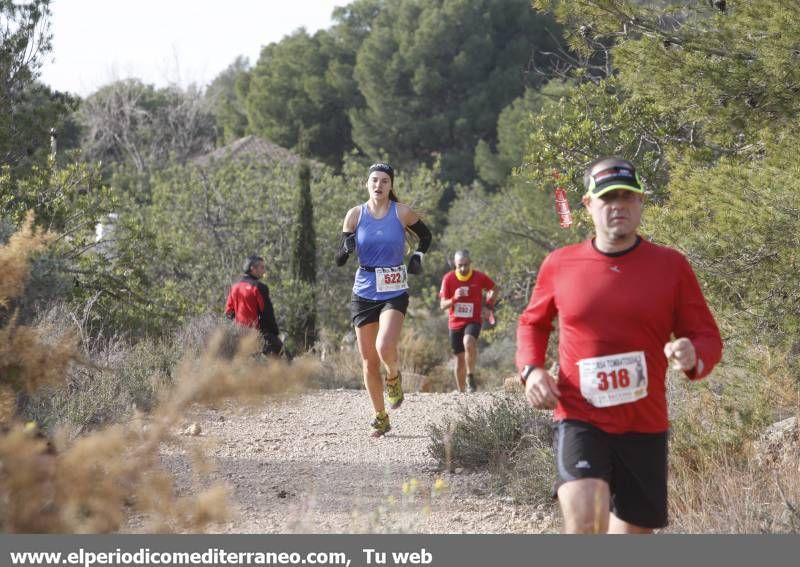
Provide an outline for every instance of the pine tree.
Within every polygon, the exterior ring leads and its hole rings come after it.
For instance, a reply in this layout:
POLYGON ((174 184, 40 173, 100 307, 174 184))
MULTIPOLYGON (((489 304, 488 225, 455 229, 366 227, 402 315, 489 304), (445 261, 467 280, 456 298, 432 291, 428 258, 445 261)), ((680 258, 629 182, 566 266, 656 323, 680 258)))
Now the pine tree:
POLYGON ((293 241, 292 260, 292 272, 295 279, 307 285, 312 291, 312 299, 301 324, 297 326, 295 341, 297 345, 304 345, 305 349, 314 344, 316 337, 316 303, 313 291, 316 281, 316 239, 314 225, 314 216, 310 180, 310 166, 304 161, 299 168, 298 177, 298 192, 297 219, 293 241))

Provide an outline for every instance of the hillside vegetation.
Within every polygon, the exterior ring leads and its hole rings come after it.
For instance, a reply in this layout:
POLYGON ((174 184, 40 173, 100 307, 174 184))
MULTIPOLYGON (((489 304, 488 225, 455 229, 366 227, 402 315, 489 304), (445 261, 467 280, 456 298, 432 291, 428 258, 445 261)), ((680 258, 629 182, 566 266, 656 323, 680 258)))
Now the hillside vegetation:
MULTIPOLYGON (((435 234, 423 275, 413 279, 401 355, 406 371, 420 374, 420 387, 436 393, 450 389, 447 336, 436 293, 454 250, 469 247, 477 268, 490 274, 503 290, 496 328, 481 335, 482 387, 496 389, 513 370, 514 328, 545 253, 590 236, 590 220, 579 206, 584 166, 599 155, 622 155, 637 164, 648 192, 641 234, 687 254, 725 338, 725 360, 707 381, 689 385, 671 376, 673 517, 677 531, 794 532, 798 530, 797 421, 787 421, 778 442, 764 433, 771 424, 796 417, 800 408, 800 154, 795 151, 800 103, 800 4, 785 1, 469 0, 356 0, 334 11, 333 25, 310 36, 304 29, 264 47, 256 63, 239 58, 208 86, 158 88, 133 78, 106 84, 84 99, 54 91, 37 79, 42 60, 53 53, 48 0, 0 3, 0 386, 2 465, 0 496, 14 502, 0 522, 5 531, 105 531, 118 529, 133 504, 153 515, 157 529, 204 529, 221 492, 212 492, 185 509, 156 463, 159 444, 193 401, 240 394, 270 396, 299 387, 362 387, 347 312, 353 268, 337 269, 332 260, 346 209, 365 200, 365 167, 380 159, 396 164, 398 197, 418 210, 435 234), (292 370, 248 355, 254 347, 221 318, 225 295, 247 254, 267 258, 267 280, 287 344, 305 355, 292 370), (561 230, 552 200, 556 180, 567 189, 576 222, 561 230), (118 463, 121 470, 103 468, 92 455, 118 463), (139 428, 142 414, 159 426, 139 428)), ((496 475, 498 496, 541 498, 547 442, 533 411, 511 406, 432 425, 430 444, 445 468, 454 460, 496 475), (508 428, 491 439, 473 434, 483 426, 508 428)))

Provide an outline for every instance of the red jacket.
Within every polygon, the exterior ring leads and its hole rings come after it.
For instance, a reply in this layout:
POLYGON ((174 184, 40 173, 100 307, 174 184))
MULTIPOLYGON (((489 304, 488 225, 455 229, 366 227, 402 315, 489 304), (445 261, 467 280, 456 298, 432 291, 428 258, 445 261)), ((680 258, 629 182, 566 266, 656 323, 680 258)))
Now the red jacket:
MULTIPOLYGON (((558 249, 546 257, 541 266, 529 304, 518 320, 516 361, 519 369, 528 364, 544 366, 548 340, 557 315, 559 328, 558 359, 559 363, 558 384, 561 396, 554 413, 555 420, 574 419, 587 422, 609 433, 637 432, 650 433, 667 431, 668 423, 665 379, 668 363, 662 349, 672 336, 689 338, 697 351, 698 366, 686 375, 691 379, 699 379, 709 374, 722 356, 722 343, 718 328, 707 305, 693 270, 684 256, 675 250, 640 240, 638 245, 623 254, 611 255, 600 253, 590 241, 558 249), (579 361, 602 357, 643 351, 648 384, 645 397, 610 407, 596 407, 582 395, 579 361)), ((619 388, 615 381, 610 387, 619 388)))
POLYGON ((275 318, 273 306, 269 296, 269 290, 266 284, 250 275, 245 275, 236 283, 232 285, 226 303, 225 311, 227 316, 234 318, 237 323, 246 326, 259 329, 263 333, 279 334, 278 326, 275 318))

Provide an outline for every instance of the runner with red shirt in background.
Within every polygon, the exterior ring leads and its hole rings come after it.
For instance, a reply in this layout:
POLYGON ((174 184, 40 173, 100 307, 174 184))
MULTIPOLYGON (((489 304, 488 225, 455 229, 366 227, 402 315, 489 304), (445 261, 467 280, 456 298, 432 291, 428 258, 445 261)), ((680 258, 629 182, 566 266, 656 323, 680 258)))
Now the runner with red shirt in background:
POLYGON ((448 310, 448 326, 451 345, 455 358, 455 367, 454 371, 458 392, 474 392, 477 388, 474 374, 477 360, 477 341, 482 325, 482 307, 484 300, 484 290, 486 303, 490 310, 496 301, 497 293, 494 281, 484 273, 472 268, 469 250, 458 250, 454 256, 454 269, 443 277, 439 294, 441 309, 448 310))
POLYGON ((557 469, 557 494, 563 515, 565 532, 649 533, 667 524, 667 441, 669 424, 665 381, 668 363, 694 381, 707 376, 722 357, 721 337, 690 264, 680 252, 643 240, 636 232, 641 219, 645 191, 632 163, 618 158, 601 158, 586 167, 584 204, 592 217, 596 235, 590 240, 553 251, 542 263, 529 304, 519 318, 516 361, 529 403, 539 409, 554 409, 554 445, 557 469), (556 315, 559 323, 558 375, 556 380, 544 367, 547 345, 556 315))

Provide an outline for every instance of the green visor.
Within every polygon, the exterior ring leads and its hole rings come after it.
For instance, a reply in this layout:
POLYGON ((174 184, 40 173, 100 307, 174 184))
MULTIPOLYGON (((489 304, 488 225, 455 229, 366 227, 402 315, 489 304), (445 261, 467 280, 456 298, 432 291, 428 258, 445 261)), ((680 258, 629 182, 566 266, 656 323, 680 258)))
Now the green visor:
POLYGON ((587 189, 586 196, 593 197, 599 197, 608 192, 619 189, 626 190, 642 194, 645 192, 643 186, 639 177, 635 170, 622 166, 613 166, 602 170, 591 175, 587 189))

